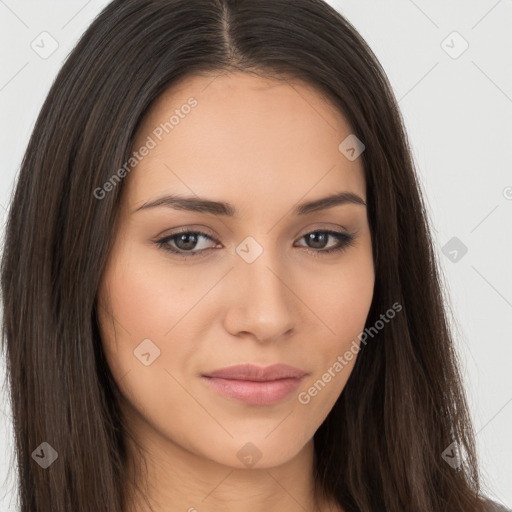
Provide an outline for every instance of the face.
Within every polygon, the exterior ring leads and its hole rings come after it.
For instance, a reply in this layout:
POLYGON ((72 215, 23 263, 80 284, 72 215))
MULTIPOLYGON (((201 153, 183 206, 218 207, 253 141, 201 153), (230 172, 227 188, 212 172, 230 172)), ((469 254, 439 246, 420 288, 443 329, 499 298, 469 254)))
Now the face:
POLYGON ((306 447, 340 395, 356 361, 357 349, 373 296, 374 272, 362 158, 348 159, 338 146, 353 131, 341 114, 311 86, 298 82, 278 82, 237 73, 216 77, 189 77, 167 91, 153 106, 139 129, 134 150, 140 153, 136 165, 126 174, 114 244, 101 280, 99 318, 103 346, 109 366, 121 390, 128 426, 147 449, 181 449, 207 460, 234 467, 247 467, 253 459, 261 469, 277 466, 291 459, 306 447), (260 368, 253 374, 212 375, 217 370, 247 363, 260 368), (354 194, 359 200, 312 204, 323 198, 341 193, 354 194), (275 364, 290 365, 300 373, 265 373, 260 370, 275 364), (172 204, 171 198, 193 199, 172 204), (225 204, 201 203, 205 200, 225 204))

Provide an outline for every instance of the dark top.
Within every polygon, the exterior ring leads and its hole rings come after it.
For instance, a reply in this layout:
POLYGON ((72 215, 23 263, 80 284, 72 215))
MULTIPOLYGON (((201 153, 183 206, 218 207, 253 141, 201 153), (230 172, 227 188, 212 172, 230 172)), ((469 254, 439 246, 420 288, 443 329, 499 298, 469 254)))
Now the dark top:
POLYGON ((487 498, 488 503, 492 506, 491 507, 492 512, 512 512, 512 510, 504 507, 504 506, 492 500, 487 498))

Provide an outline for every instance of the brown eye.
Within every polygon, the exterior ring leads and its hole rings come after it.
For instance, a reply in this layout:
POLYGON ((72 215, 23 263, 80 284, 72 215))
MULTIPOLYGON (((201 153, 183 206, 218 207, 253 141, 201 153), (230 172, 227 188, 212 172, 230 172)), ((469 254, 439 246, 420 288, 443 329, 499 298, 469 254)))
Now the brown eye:
POLYGON ((356 236, 340 232, 329 230, 316 230, 300 237, 305 240, 308 245, 307 250, 315 255, 328 254, 346 249, 348 246, 352 245, 356 236), (336 245, 327 249, 325 248, 330 238, 333 238, 338 241, 336 245))
POLYGON ((198 231, 183 231, 166 236, 156 242, 159 247, 169 252, 183 257, 196 256, 213 247, 201 247, 197 250, 195 250, 202 239, 211 240, 215 242, 210 236, 205 233, 198 231))
MULTIPOLYGON (((206 233, 200 231, 184 230, 169 235, 155 242, 158 247, 168 252, 184 258, 200 256, 204 255, 207 250, 215 248, 211 246, 199 247, 201 244, 201 240, 208 240, 218 245, 219 243, 206 233)), ((329 230, 318 230, 306 234, 301 237, 308 245, 304 248, 315 256, 324 255, 344 250, 354 242, 355 236, 350 234, 329 230), (326 248, 330 239, 337 241, 336 245, 326 248)))

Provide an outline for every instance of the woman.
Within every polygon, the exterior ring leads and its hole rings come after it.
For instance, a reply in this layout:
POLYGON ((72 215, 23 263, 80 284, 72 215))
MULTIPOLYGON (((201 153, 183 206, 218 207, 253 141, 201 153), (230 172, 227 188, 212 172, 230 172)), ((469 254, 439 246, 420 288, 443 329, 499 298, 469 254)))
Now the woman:
POLYGON ((448 325, 428 221, 397 105, 382 67, 361 37, 341 15, 320 0, 126 0, 111 2, 87 30, 61 70, 40 113, 25 156, 9 215, 2 265, 3 325, 19 465, 21 512, 218 510, 459 511, 492 511, 491 503, 481 499, 474 436, 448 325))

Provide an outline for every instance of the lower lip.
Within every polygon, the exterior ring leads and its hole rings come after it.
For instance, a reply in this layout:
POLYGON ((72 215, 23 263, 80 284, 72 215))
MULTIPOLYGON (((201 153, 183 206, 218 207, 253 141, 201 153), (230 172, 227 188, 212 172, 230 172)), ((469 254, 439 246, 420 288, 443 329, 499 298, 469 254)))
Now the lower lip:
POLYGON ((269 405, 280 401, 296 390, 303 378, 290 378, 261 382, 237 380, 209 377, 203 377, 201 378, 211 387, 220 393, 226 396, 251 405, 269 405))

